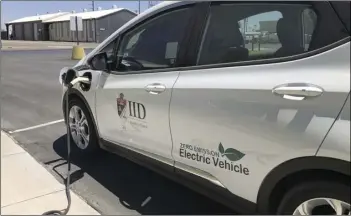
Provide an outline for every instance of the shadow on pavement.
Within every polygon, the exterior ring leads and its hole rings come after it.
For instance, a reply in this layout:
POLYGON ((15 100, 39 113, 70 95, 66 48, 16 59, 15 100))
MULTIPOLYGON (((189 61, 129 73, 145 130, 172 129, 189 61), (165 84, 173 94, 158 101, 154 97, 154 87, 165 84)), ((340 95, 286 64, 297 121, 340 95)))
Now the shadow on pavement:
MULTIPOLYGON (((77 177, 73 177, 72 182, 77 180, 85 174, 89 175, 119 198, 120 203, 125 207, 136 211, 142 214, 196 214, 234 214, 234 212, 223 206, 207 198, 188 189, 181 185, 171 181, 156 173, 116 155, 108 152, 102 151, 98 154, 97 159, 85 159, 72 147, 71 160, 72 164, 78 166, 81 170, 74 174, 77 177)), ((53 148, 56 153, 64 159, 67 158, 66 136, 65 135, 57 139, 53 144, 53 148)))

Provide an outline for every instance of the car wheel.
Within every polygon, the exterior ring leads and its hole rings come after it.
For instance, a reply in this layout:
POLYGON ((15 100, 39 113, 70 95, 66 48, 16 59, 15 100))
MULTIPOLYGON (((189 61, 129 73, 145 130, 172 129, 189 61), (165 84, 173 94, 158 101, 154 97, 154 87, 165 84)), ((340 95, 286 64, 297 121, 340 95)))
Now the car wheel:
POLYGON ((99 149, 97 134, 94 127, 92 119, 85 105, 81 100, 74 98, 69 101, 69 116, 68 123, 70 130, 71 141, 76 150, 81 153, 88 154, 95 152, 99 149))
POLYGON ((315 181, 301 184, 293 188, 286 193, 281 202, 277 210, 277 214, 302 215, 350 215, 350 186, 341 183, 335 182, 329 182, 323 181, 317 182, 315 181))

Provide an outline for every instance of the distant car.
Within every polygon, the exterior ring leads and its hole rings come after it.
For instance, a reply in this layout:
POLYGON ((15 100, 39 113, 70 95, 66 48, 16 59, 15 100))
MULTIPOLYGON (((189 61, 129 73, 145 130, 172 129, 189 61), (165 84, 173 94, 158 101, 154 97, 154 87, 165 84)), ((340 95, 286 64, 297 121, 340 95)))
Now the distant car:
MULTIPOLYGON (((70 93, 68 124, 77 150, 89 156, 101 148, 118 154, 165 175, 215 200, 243 213, 311 215, 350 214, 350 19, 349 2, 328 2, 324 1, 302 2, 200 2, 180 1, 161 3, 136 17, 115 32, 74 67, 79 74, 90 78, 91 84, 77 84, 70 93), (239 29, 239 21, 255 15, 256 21, 267 20, 267 12, 281 13, 276 26, 280 45, 260 47, 268 51, 253 55, 244 45, 244 39, 239 29), (313 33, 310 41, 306 42, 303 35, 306 30, 313 33)), ((63 69, 60 74, 65 74, 68 69, 63 69)), ((63 111, 66 104, 63 96, 63 111)), ((268 18, 275 20, 276 15, 268 18)))

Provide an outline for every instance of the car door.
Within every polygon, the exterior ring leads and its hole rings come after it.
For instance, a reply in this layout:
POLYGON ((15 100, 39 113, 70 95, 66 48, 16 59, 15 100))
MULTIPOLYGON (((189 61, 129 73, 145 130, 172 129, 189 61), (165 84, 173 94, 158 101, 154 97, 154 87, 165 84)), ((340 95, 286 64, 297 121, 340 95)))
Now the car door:
POLYGON ((350 61, 350 51, 349 35, 327 2, 318 2, 302 4, 279 2, 264 3, 212 2, 210 8, 200 45, 198 55, 188 55, 197 60, 197 66, 182 70, 173 88, 170 110, 170 123, 174 146, 172 152, 176 168, 190 172, 226 189, 237 195, 255 203, 259 189, 264 178, 273 168, 286 161, 305 156, 314 156, 323 139, 335 120, 350 90, 350 61), (244 43, 245 32, 260 32, 258 42, 244 43))
POLYGON ((129 29, 116 39, 118 44, 116 61, 117 65, 109 74, 105 73, 101 80, 102 86, 96 93, 96 105, 97 121, 101 138, 145 154, 154 158, 173 165, 171 154, 172 143, 169 125, 169 107, 172 88, 179 74, 178 65, 182 64, 181 53, 187 43, 186 38, 191 23, 193 6, 190 5, 172 9, 153 16, 129 29))

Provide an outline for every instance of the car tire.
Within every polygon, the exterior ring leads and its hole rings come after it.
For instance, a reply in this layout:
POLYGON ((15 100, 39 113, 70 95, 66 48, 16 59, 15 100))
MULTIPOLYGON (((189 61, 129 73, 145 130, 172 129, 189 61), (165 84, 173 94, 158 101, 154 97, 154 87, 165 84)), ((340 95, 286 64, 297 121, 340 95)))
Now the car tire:
MULTIPOLYGON (((73 151, 82 155, 91 155, 97 153, 100 149, 98 141, 98 136, 96 131, 94 125, 91 115, 86 106, 80 99, 76 98, 73 98, 69 100, 68 108, 70 117, 69 120, 66 120, 66 124, 70 127, 71 134, 70 135, 71 146, 73 151), (85 132, 89 132, 84 135, 89 134, 88 139, 89 137, 87 144, 84 148, 75 141, 78 139, 75 139, 74 134, 78 134, 71 129, 72 119, 72 112, 73 112, 72 108, 77 109, 78 113, 78 114, 82 114, 85 116, 84 125, 83 123, 81 129, 85 128, 85 132)), ((83 134, 81 134, 81 139, 82 141, 83 134)), ((77 120, 76 118, 75 121, 77 120)), ((81 133, 83 132, 82 130, 81 133)))
MULTIPOLYGON (((350 206, 350 186, 342 183, 329 181, 313 181, 304 183, 298 185, 289 190, 283 197, 282 201, 281 201, 277 210, 277 214, 283 215, 293 215, 295 210, 302 204, 309 200, 311 207, 307 209, 315 209, 311 213, 313 214, 324 215, 333 209, 326 204, 317 208, 312 208, 313 204, 310 200, 314 199, 314 203, 320 202, 324 202, 325 199, 316 200, 319 198, 327 198, 341 201, 346 203, 350 206)), ((349 215, 349 210, 345 213, 349 215)))

